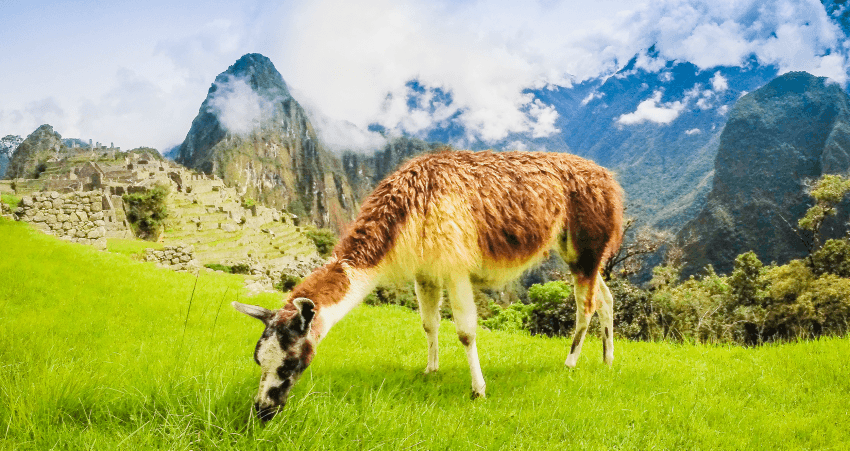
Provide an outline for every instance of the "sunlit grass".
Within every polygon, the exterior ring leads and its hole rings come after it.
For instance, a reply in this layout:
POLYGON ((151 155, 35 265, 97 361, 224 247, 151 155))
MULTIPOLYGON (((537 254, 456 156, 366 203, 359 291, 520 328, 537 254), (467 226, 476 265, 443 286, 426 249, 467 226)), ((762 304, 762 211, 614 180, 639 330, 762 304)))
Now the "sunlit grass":
POLYGON ((164 247, 163 243, 133 239, 109 238, 107 241, 107 249, 109 252, 116 253, 131 257, 137 257, 142 255, 146 249, 160 249, 164 247))
POLYGON ((22 225, 0 220, 3 256, 0 260, 0 448, 13 449, 483 449, 845 449, 849 447, 850 339, 834 339, 750 348, 617 341, 614 368, 601 364, 601 342, 590 339, 575 371, 563 367, 569 341, 482 330, 479 335, 481 362, 488 385, 488 398, 470 401, 469 372, 451 322, 441 324, 441 370, 425 377, 425 340, 417 314, 401 308, 360 306, 334 328, 294 391, 284 412, 263 427, 251 418, 250 407, 260 374, 250 355, 263 325, 234 311, 228 304, 235 299, 275 308, 281 296, 271 295, 245 300, 241 277, 203 272, 197 280, 194 275, 169 271, 119 255, 59 241, 36 233, 22 225))
POLYGON ((17 196, 9 194, 0 194, 0 201, 6 204, 10 207, 12 211, 16 210, 21 200, 21 198, 17 196))

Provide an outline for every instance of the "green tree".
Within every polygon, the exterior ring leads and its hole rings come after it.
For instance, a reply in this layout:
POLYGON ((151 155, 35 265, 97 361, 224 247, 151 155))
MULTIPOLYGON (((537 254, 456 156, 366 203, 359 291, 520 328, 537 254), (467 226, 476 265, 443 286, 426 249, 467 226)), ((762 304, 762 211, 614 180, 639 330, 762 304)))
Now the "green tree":
POLYGON ((731 289, 732 300, 734 305, 755 305, 760 303, 760 299, 763 298, 763 292, 766 287, 767 283, 762 274, 763 265, 754 252, 750 251, 739 255, 735 260, 733 271, 729 278, 728 282, 731 289))
POLYGON ((314 243, 319 253, 323 257, 328 257, 330 256, 337 241, 337 237, 331 229, 317 229, 313 227, 307 227, 304 234, 314 243))
POLYGON ((825 219, 836 214, 836 207, 850 190, 850 178, 834 174, 825 174, 813 184, 809 192, 815 203, 798 222, 799 227, 810 232, 811 238, 807 245, 810 254, 820 248, 820 231, 825 219))
POLYGON ((158 185, 153 188, 140 193, 125 194, 123 197, 125 212, 128 220, 133 228, 135 234, 140 238, 150 240, 156 240, 162 231, 163 227, 163 222, 168 216, 168 211, 166 207, 166 202, 169 191, 169 187, 162 185, 158 185))
POLYGON ((824 274, 833 274, 843 278, 850 278, 850 241, 847 239, 833 239, 825 242, 823 246, 812 254, 809 260, 813 271, 816 275, 820 276, 824 274))
POLYGON ((549 336, 560 335, 570 335, 575 324, 575 305, 572 287, 563 281, 550 281, 543 285, 537 284, 532 285, 528 291, 529 301, 535 306, 531 313, 528 323, 530 332, 534 334, 544 334, 549 336))

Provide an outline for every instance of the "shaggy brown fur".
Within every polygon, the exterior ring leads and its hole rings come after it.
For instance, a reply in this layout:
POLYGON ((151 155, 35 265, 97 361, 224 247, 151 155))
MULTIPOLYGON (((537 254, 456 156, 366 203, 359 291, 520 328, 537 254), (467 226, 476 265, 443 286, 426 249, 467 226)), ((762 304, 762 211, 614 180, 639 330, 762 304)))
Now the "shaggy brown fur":
POLYGON ((318 308, 336 303, 344 296, 350 286, 350 282, 344 271, 341 261, 337 260, 317 269, 311 274, 301 283, 293 289, 290 295, 288 305, 293 300, 300 297, 304 297, 313 301, 318 308))
MULTIPOLYGON (((569 154, 535 152, 488 152, 444 151, 413 159, 383 181, 365 201, 360 214, 348 232, 335 249, 335 255, 355 267, 368 268, 378 265, 392 248, 400 230, 411 215, 427 217, 433 202, 450 194, 462 196, 469 206, 477 228, 478 244, 483 257, 501 265, 510 265, 530 258, 552 239, 552 234, 567 230, 577 258, 569 264, 575 273, 588 277, 595 276, 602 259, 620 246, 622 217, 621 188, 607 170, 591 162, 569 154)), ((450 249, 453 243, 445 243, 450 249)))

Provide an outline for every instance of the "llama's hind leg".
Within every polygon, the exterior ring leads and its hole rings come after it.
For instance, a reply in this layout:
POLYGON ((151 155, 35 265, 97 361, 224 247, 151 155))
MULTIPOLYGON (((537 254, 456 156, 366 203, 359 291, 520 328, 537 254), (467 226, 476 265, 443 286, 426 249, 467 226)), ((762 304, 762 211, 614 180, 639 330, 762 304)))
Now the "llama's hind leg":
POLYGON ((597 307, 595 294, 596 290, 596 276, 588 277, 578 276, 574 271, 573 278, 575 291, 576 305, 576 324, 570 351, 565 363, 567 367, 574 368, 577 363, 590 320, 597 307))
POLYGON ((440 321, 441 317, 440 312, 440 307, 442 299, 442 287, 433 281, 422 277, 416 277, 415 290, 419 306, 419 311, 423 327, 428 343, 428 362, 425 370, 425 374, 438 371, 439 366, 439 353, 438 338, 440 321))
POLYGON ((598 312, 602 331, 603 355, 603 359, 606 364, 610 366, 613 364, 614 355, 613 334, 614 329, 613 322, 613 308, 614 300, 609 289, 600 275, 597 282, 599 289, 598 295, 601 295, 598 312))
POLYGON ((459 277, 447 284, 448 293, 451 304, 453 316, 459 339, 465 347, 471 374, 472 390, 472 398, 485 397, 485 383, 478 356, 476 341, 477 312, 474 300, 472 286, 468 277, 459 277))

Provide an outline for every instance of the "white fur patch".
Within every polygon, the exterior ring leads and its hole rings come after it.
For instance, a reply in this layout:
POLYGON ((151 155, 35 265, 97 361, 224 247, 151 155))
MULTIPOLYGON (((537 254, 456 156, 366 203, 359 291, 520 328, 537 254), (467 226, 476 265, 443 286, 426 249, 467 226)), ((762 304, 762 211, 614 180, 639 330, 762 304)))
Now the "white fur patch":
POLYGON ((272 401, 267 399, 266 396, 270 388, 278 386, 283 382, 277 375, 277 369, 282 363, 287 354, 282 350, 275 334, 273 334, 261 342, 257 352, 257 356, 262 372, 259 389, 256 400, 262 407, 273 405, 272 401))
POLYGON ((345 295, 335 304, 322 306, 318 312, 323 330, 319 333, 319 341, 321 341, 330 329, 356 306, 374 289, 378 282, 376 270, 367 270, 355 269, 344 263, 342 264, 349 279, 349 288, 345 295))

